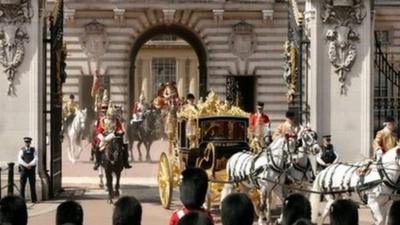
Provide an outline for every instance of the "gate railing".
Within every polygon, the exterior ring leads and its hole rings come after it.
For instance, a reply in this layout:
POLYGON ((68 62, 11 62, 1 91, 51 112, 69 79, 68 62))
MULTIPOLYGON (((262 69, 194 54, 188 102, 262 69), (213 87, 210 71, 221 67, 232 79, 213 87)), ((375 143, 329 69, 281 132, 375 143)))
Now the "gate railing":
MULTIPOLYGON (((397 120, 395 121, 400 121, 399 105, 400 101, 400 72, 396 70, 393 64, 389 62, 387 54, 382 51, 382 48, 378 33, 375 31, 375 71, 374 106, 374 130, 375 132, 381 128, 382 128, 382 124, 386 116, 392 116, 397 120)), ((398 127, 398 133, 400 130, 399 125, 398 127)))
POLYGON ((307 49, 303 49, 308 47, 308 41, 306 41, 303 32, 303 15, 300 11, 296 0, 288 0, 288 40, 285 46, 285 73, 284 77, 288 87, 287 100, 288 98, 288 106, 289 110, 294 111, 300 123, 303 121, 305 104, 304 100, 303 91, 304 76, 303 71, 304 52, 307 52, 307 49))
POLYGON ((4 169, 0 167, 0 198, 1 200, 2 196, 3 189, 7 189, 7 196, 14 195, 14 190, 16 189, 19 193, 19 190, 16 185, 15 182, 14 175, 14 171, 15 163, 11 162, 9 163, 7 163, 7 168, 4 168, 4 169), (7 172, 8 176, 7 177, 7 184, 4 185, 3 186, 1 176, 2 178, 2 172, 7 172))
POLYGON ((50 184, 49 193, 50 197, 54 197, 57 193, 61 191, 61 170, 62 164, 60 132, 61 132, 62 116, 62 85, 65 81, 66 76, 65 73, 65 64, 66 50, 63 41, 63 22, 64 18, 63 11, 63 0, 57 0, 54 10, 50 17, 50 94, 50 105, 50 146, 51 158, 50 167, 50 184))

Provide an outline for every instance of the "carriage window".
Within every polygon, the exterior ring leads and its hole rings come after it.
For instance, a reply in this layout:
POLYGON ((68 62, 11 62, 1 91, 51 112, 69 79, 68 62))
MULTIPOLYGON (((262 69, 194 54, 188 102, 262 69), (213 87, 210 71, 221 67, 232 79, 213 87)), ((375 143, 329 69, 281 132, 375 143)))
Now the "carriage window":
POLYGON ((204 141, 215 140, 224 140, 241 141, 245 140, 246 126, 244 122, 243 121, 225 120, 214 120, 212 121, 204 121, 202 124, 202 137, 204 141))

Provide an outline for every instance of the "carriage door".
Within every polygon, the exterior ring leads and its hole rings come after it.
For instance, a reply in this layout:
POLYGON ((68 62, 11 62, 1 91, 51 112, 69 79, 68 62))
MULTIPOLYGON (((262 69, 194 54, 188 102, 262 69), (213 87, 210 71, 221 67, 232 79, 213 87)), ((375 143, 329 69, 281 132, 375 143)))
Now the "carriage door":
POLYGON ((242 109, 247 112, 253 112, 255 108, 255 86, 256 76, 228 76, 227 79, 226 93, 227 99, 231 99, 234 104, 238 106, 242 109))

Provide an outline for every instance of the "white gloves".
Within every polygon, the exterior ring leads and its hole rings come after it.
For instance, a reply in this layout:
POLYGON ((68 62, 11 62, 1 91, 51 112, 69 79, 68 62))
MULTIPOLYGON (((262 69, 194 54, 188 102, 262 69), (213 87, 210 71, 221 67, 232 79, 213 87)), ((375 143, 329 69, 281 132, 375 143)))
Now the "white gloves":
POLYGON ((383 153, 382 149, 378 149, 378 151, 377 149, 375 155, 377 160, 380 160, 382 157, 383 153))
POLYGON ((105 139, 103 134, 99 133, 101 134, 97 134, 99 135, 97 136, 99 140, 104 141, 104 139, 105 139))

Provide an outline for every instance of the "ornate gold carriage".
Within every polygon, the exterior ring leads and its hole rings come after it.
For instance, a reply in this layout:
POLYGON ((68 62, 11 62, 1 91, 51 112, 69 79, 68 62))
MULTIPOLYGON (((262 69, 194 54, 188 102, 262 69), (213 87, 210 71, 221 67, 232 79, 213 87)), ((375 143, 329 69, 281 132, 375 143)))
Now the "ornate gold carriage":
POLYGON ((209 208, 213 202, 219 202, 220 195, 226 178, 226 173, 225 171, 227 160, 234 154, 241 151, 250 149, 247 138, 248 118, 248 114, 237 107, 231 105, 227 102, 221 102, 213 91, 208 96, 205 102, 200 101, 197 105, 185 105, 181 111, 177 113, 174 134, 168 134, 169 140, 169 147, 168 151, 161 154, 160 158, 157 178, 159 187, 160 200, 163 207, 169 209, 172 198, 173 188, 179 185, 181 171, 189 167, 197 167, 205 169, 209 177, 209 187, 206 202, 209 208))

